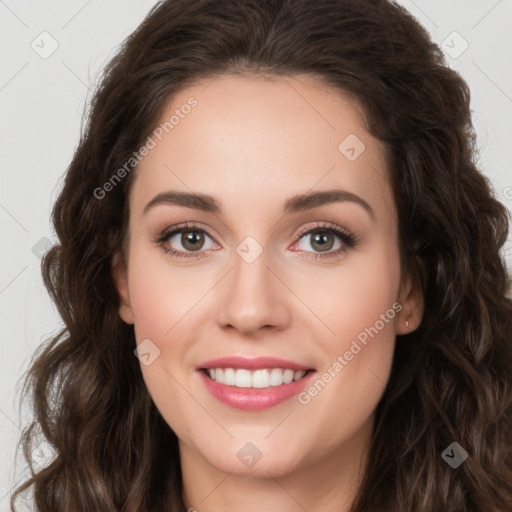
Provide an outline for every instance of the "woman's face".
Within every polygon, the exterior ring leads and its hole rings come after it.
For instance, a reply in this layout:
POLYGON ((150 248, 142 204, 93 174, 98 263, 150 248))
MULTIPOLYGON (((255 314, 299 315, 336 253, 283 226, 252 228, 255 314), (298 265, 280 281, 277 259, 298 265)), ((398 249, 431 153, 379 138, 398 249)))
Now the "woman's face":
POLYGON ((155 127, 146 155, 139 165, 129 199, 130 209, 127 271, 116 266, 116 281, 122 300, 120 314, 124 321, 134 325, 143 377, 155 405, 179 439, 183 465, 201 465, 232 473, 279 476, 323 463, 358 459, 369 443, 375 411, 389 377, 396 335, 412 331, 422 318, 419 292, 408 278, 401 281, 396 216, 383 145, 363 128, 354 102, 309 77, 265 78, 224 76, 190 86, 175 96, 160 121, 167 127, 155 127), (184 231, 168 234, 174 227, 184 231))

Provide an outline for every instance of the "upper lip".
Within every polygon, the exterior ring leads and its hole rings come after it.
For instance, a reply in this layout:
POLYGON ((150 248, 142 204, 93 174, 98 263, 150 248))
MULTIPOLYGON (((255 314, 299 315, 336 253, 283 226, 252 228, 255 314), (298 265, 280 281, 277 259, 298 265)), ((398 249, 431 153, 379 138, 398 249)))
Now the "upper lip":
POLYGON ((268 368, 277 368, 292 369, 296 371, 303 370, 305 371, 313 368, 311 368, 292 361, 271 357, 263 357, 251 358, 235 356, 230 356, 207 361, 197 366, 197 369, 223 368, 246 369, 250 370, 268 368))

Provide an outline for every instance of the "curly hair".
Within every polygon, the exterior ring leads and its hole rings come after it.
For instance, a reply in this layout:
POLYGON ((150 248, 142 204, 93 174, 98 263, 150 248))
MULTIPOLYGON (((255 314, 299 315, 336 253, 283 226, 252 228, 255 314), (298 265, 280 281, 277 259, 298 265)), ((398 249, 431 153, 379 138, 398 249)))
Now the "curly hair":
POLYGON ((376 412, 369 463, 351 512, 413 511, 418 512, 511 512, 512 504, 512 301, 509 295, 510 281, 502 251, 509 230, 509 214, 477 167, 476 137, 470 116, 470 90, 460 75, 448 67, 441 50, 406 9, 388 0, 166 0, 156 4, 107 65, 91 101, 87 120, 51 215, 58 241, 42 260, 43 281, 65 324, 59 333, 46 339, 32 359, 23 389, 22 400, 29 392, 35 418, 19 439, 32 473, 11 497, 11 511, 20 494, 32 487, 37 511, 126 512, 184 511, 178 439, 156 408, 144 384, 135 351, 134 326, 125 324, 118 315, 119 301, 112 274, 112 258, 126 247, 128 195, 136 168, 101 201, 95 192, 143 143, 175 93, 198 80, 230 73, 264 73, 278 76, 311 75, 357 100, 363 107, 366 130, 385 143, 394 198, 398 211, 399 242, 402 270, 417 274, 424 292, 425 314, 419 329, 397 338, 390 379, 376 412), (56 453, 47 466, 35 472, 31 454, 40 435, 56 453), (454 471, 440 455, 454 440, 469 453, 467 460, 454 471))

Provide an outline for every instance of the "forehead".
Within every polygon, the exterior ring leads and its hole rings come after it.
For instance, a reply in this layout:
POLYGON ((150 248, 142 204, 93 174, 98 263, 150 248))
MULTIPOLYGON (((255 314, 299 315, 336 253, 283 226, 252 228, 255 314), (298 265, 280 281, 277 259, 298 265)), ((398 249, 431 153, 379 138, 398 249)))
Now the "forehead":
POLYGON ((181 90, 168 103, 151 136, 155 145, 137 168, 133 193, 135 205, 142 209, 142 203, 165 188, 202 192, 220 197, 225 195, 249 207, 258 197, 282 203, 283 198, 315 189, 342 188, 389 207, 391 194, 387 176, 386 148, 383 143, 369 134, 363 126, 362 109, 354 99, 311 76, 282 77, 221 75, 215 78, 202 80, 181 90))

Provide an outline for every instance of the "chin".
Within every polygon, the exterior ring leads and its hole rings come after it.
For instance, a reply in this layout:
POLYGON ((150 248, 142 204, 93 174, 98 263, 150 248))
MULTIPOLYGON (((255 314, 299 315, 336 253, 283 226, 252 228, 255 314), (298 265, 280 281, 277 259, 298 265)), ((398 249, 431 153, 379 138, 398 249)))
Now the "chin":
POLYGON ((204 453, 200 452, 210 465, 222 472, 253 477, 263 477, 268 478, 269 474, 276 477, 285 475, 298 469, 301 461, 297 458, 297 451, 292 446, 284 450, 282 446, 272 446, 272 443, 267 442, 265 447, 263 441, 241 441, 236 439, 230 441, 230 447, 221 446, 219 451, 204 453))

